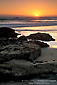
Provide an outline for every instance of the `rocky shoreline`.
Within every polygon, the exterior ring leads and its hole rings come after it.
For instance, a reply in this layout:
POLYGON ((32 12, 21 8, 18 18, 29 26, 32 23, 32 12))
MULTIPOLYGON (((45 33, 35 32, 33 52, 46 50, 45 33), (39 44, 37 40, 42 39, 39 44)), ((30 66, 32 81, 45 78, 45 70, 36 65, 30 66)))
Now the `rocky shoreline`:
MULTIPOLYGON (((28 36, 20 36, 18 39, 17 36, 19 34, 14 33, 16 32, 10 28, 5 28, 7 27, 2 28, 1 26, 0 31, 0 82, 13 80, 14 82, 15 80, 18 81, 24 79, 29 79, 37 76, 37 75, 41 77, 41 76, 41 74, 46 73, 52 73, 57 74, 57 64, 55 63, 49 63, 45 62, 45 64, 43 61, 39 61, 39 63, 37 60, 42 54, 41 48, 48 47, 50 46, 48 44, 43 42, 44 41, 55 41, 55 39, 53 39, 51 35, 44 33, 40 33, 32 34, 28 36), (5 78, 6 76, 6 80, 5 78), (43 41, 40 41, 41 40, 43 41)), ((42 77, 46 77, 44 76, 42 76, 42 77)))

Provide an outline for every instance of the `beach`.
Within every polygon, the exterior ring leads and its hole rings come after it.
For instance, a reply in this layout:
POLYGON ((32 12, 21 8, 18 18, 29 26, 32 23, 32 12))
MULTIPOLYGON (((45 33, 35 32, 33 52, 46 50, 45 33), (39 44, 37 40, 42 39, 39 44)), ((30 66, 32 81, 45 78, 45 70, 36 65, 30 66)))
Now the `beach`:
POLYGON ((57 85, 57 4, 57 0, 0 0, 0 85, 57 85))
MULTIPOLYGON (((5 21, 1 22, 0 20, 0 27, 6 27, 4 26, 9 27, 10 27, 15 30, 15 32, 20 34, 22 34, 17 36, 19 37, 24 35, 25 36, 29 36, 30 34, 39 33, 47 33, 51 35, 55 40, 56 41, 43 41, 43 42, 48 44, 50 46, 48 47, 41 48, 41 54, 35 61, 37 65, 40 64, 40 65, 43 64, 41 65, 45 64, 43 65, 47 64, 49 65, 49 64, 53 65, 57 65, 57 24, 56 26, 57 22, 57 20, 55 24, 54 20, 52 25, 51 23, 53 22, 47 21, 49 22, 45 21, 47 22, 44 21, 41 21, 39 24, 39 21, 28 22, 29 21, 25 22, 26 21, 22 22, 24 21, 19 22, 21 21, 17 21, 18 23, 15 22, 15 21, 11 21, 7 20, 9 21, 5 21), (47 26, 47 25, 48 22, 48 25, 51 25, 49 26, 47 26), (46 24, 46 26, 42 26, 45 25, 46 24), (34 22, 34 24, 32 23, 34 22)), ((44 80, 48 80, 46 79, 51 80, 55 80, 55 82, 54 85, 57 85, 55 83, 57 83, 57 78, 56 80, 57 76, 57 74, 56 72, 56 77, 53 76, 55 75, 50 72, 50 74, 46 74, 49 76, 47 79, 45 73, 44 76, 41 76, 41 78, 33 78, 34 83, 33 81, 34 84, 36 82, 34 81, 41 80, 42 77, 43 77, 42 81, 44 78, 44 80)), ((0 85, 8 85, 6 84, 11 85, 29 85, 29 83, 32 83, 27 80, 27 83, 26 80, 24 82, 13 82, 12 80, 12 83, 8 82, 10 83, 5 82, 7 83, 1 83, 0 85)), ((53 71, 57 72, 57 71, 55 67, 55 71, 54 69, 53 71)), ((50 85, 52 85, 52 81, 51 84, 49 81, 50 85)), ((47 69, 46 68, 44 65, 45 69, 47 69)), ((8 61, 7 63, 9 63, 8 61)), ((45 71, 47 70, 43 70, 45 71)), ((37 85, 37 81, 36 84, 37 85)), ((13 61, 14 63, 14 60, 13 61)), ((41 72, 41 69, 40 70, 41 72)))
POLYGON ((43 61, 45 63, 57 63, 57 48, 44 48, 40 49, 42 50, 42 57, 41 55, 38 59, 38 61, 43 61))

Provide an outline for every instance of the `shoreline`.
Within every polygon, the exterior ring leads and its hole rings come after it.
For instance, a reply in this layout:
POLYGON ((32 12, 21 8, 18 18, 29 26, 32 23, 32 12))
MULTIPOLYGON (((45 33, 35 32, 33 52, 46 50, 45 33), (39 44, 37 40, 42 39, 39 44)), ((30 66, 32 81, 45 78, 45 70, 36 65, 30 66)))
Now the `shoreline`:
POLYGON ((43 61, 45 63, 57 63, 57 48, 54 48, 49 47, 45 48, 41 48, 42 54, 37 60, 39 61, 43 61))

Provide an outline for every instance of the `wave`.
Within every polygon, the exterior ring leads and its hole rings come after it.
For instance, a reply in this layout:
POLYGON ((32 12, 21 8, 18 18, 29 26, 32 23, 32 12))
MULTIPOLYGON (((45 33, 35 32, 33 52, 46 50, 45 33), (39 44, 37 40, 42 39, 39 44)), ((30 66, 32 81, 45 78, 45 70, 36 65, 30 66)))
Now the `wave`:
POLYGON ((57 31, 57 30, 35 30, 31 29, 33 30, 29 29, 17 29, 19 30, 15 29, 15 31, 57 31))
POLYGON ((57 22, 26 22, 16 23, 18 22, 14 23, 15 22, 11 23, 13 22, 10 22, 6 23, 0 23, 0 27, 9 27, 13 28, 22 27, 32 27, 45 26, 53 26, 57 25, 57 22))
POLYGON ((13 28, 22 27, 32 27, 45 26, 53 26, 57 25, 57 17, 0 17, 0 27, 9 27, 13 28))

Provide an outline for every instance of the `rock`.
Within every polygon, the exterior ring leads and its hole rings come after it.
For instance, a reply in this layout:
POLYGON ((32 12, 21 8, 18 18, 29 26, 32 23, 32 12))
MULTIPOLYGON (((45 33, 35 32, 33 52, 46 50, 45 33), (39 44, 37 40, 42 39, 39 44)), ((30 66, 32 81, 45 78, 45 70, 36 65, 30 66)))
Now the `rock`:
POLYGON ((23 35, 24 36, 21 36, 17 39, 20 41, 27 41, 27 37, 23 35))
POLYGON ((46 43, 39 41, 28 41, 28 43, 33 43, 37 45, 38 45, 43 48, 44 47, 48 47, 50 46, 46 43))
POLYGON ((26 37, 29 39, 36 40, 49 41, 55 41, 55 39, 53 39, 51 35, 44 33, 38 33, 34 34, 30 34, 29 36, 26 37))
POLYGON ((0 38, 0 46, 5 46, 11 44, 17 44, 18 43, 17 38, 8 38, 10 39, 6 38, 0 38))
POLYGON ((38 75, 42 78, 46 78, 48 77, 43 74, 44 73, 51 73, 49 72, 53 73, 57 73, 57 64, 51 63, 52 64, 48 63, 44 64, 45 63, 39 64, 41 63, 32 64, 34 63, 29 61, 23 60, 17 60, 13 59, 13 60, 6 62, 2 64, 0 64, 0 81, 4 79, 5 81, 5 76, 7 81, 7 79, 12 81, 13 80, 17 80, 18 81, 20 79, 27 79, 29 76, 31 78, 32 75, 32 78, 38 76, 38 75))
POLYGON ((14 37, 18 37, 16 36, 19 34, 15 33, 15 30, 7 27, 0 27, 0 38, 5 38, 14 37))
POLYGON ((0 63, 2 63, 6 61, 8 61, 12 59, 23 59, 29 61, 33 61, 38 58, 41 54, 41 47, 40 49, 39 45, 32 44, 30 43, 25 43, 25 42, 22 44, 11 44, 4 46, 3 45, 0 49, 0 63))
POLYGON ((49 75, 44 74, 40 74, 39 78, 41 79, 45 79, 49 78, 49 75))

